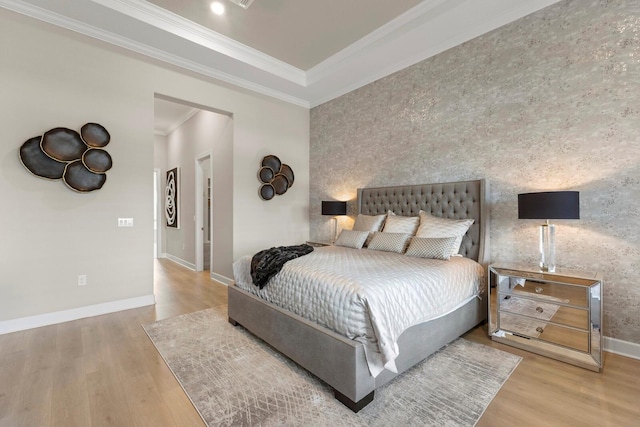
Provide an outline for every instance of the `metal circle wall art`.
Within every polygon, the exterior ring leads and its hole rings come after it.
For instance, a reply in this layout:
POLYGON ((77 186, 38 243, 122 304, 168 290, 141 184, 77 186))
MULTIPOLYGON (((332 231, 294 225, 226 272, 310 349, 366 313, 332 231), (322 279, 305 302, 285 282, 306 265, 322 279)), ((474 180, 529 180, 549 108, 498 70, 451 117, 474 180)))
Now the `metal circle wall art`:
POLYGON ((282 195, 294 184, 294 176, 293 171, 290 166, 283 164, 277 156, 273 155, 268 155, 263 158, 258 173, 258 177, 262 184, 259 190, 260 197, 264 200, 270 200, 276 195, 282 195))
POLYGON ((108 132, 102 125, 95 123, 87 123, 81 129, 80 133, 71 129, 60 127, 49 130, 41 136, 31 138, 21 145, 19 152, 19 157, 23 165, 34 175, 51 180, 62 180, 72 190, 83 193, 100 189, 106 181, 106 173, 113 165, 111 157, 103 148, 110 142, 110 136, 108 132))

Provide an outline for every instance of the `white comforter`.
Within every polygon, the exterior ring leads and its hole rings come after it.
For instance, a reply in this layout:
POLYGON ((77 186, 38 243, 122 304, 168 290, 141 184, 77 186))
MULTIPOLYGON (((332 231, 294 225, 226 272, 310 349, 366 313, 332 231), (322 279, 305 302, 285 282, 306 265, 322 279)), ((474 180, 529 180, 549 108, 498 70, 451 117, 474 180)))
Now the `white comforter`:
POLYGON ((484 270, 479 264, 467 258, 453 257, 448 261, 417 258, 399 254, 363 249, 358 250, 334 246, 315 248, 314 252, 286 263, 281 271, 273 277, 262 290, 252 284, 250 273, 251 256, 245 256, 234 263, 233 268, 237 286, 283 308, 315 322, 349 338, 363 343, 370 372, 375 377, 385 368, 396 372, 395 362, 398 352, 397 340, 404 330, 414 325, 439 317, 452 311, 471 298, 482 293, 484 281, 484 270))

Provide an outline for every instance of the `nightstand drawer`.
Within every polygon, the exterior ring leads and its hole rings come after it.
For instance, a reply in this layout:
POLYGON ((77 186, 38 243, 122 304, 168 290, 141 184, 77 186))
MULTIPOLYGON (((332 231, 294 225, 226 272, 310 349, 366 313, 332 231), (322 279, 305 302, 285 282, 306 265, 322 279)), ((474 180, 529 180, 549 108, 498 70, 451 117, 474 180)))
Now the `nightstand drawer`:
POLYGON ((500 276, 499 291, 507 293, 526 293, 536 297, 544 299, 546 297, 550 299, 572 305, 584 307, 588 307, 588 289, 583 286, 576 286, 531 280, 526 280, 523 278, 504 276, 500 276))
POLYGON ((589 333, 585 331, 576 330, 552 324, 542 321, 518 315, 500 312, 499 315, 499 324, 501 330, 513 333, 526 338, 534 338, 587 353, 589 350, 589 333))
MULTIPOLYGON (((518 296, 514 294, 500 294, 499 309, 502 312, 508 312, 514 314, 519 314, 545 321, 549 321, 576 328, 588 330, 589 326, 589 312, 585 309, 564 306, 560 304, 544 299, 537 299, 518 296)), ((566 302, 566 300, 558 301, 559 302, 566 302)))

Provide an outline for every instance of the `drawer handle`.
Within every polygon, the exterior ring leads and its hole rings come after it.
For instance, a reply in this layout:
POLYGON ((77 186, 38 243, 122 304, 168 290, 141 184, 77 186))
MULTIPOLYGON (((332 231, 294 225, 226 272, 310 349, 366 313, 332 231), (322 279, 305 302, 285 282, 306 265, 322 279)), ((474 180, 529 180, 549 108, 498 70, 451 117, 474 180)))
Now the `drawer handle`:
POLYGON ((537 327, 536 330, 537 332, 541 333, 545 330, 541 327, 537 327))
POLYGON ((535 292, 539 294, 543 292, 543 288, 541 287, 536 287, 535 290, 535 292))
POLYGON ((543 311, 544 311, 542 307, 537 307, 536 310, 538 313, 543 313, 543 311))

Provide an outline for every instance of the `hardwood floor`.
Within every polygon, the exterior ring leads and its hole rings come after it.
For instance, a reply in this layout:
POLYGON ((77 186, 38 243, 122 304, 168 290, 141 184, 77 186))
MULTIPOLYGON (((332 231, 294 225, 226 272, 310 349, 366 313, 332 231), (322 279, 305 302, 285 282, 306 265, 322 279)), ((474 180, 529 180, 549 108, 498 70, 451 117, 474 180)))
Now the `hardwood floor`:
MULTIPOLYGON (((211 307, 226 312, 226 287, 209 279, 207 273, 194 273, 168 260, 159 260, 155 266, 155 283, 157 305, 4 335, 0 335, 0 427, 33 426, 202 426, 203 422, 140 325, 158 320, 211 307)), ((465 338, 523 356, 523 360, 487 409, 477 426, 640 426, 640 361, 605 352, 604 372, 596 373, 490 341, 486 335, 485 325, 468 332, 465 338)))
POLYGON ((204 426, 202 420, 147 336, 141 326, 158 320, 212 307, 216 307, 226 312, 226 287, 209 279, 208 273, 195 273, 167 260, 160 260, 155 265, 155 285, 156 305, 49 326, 0 336, 0 427, 84 426, 204 426))
POLYGON ((640 425, 640 361, 610 353, 604 352, 604 372, 598 373, 491 341, 486 335, 486 326, 475 328, 464 337, 523 357, 522 361, 498 393, 478 423, 476 427, 525 426, 608 426, 615 427, 640 425))

